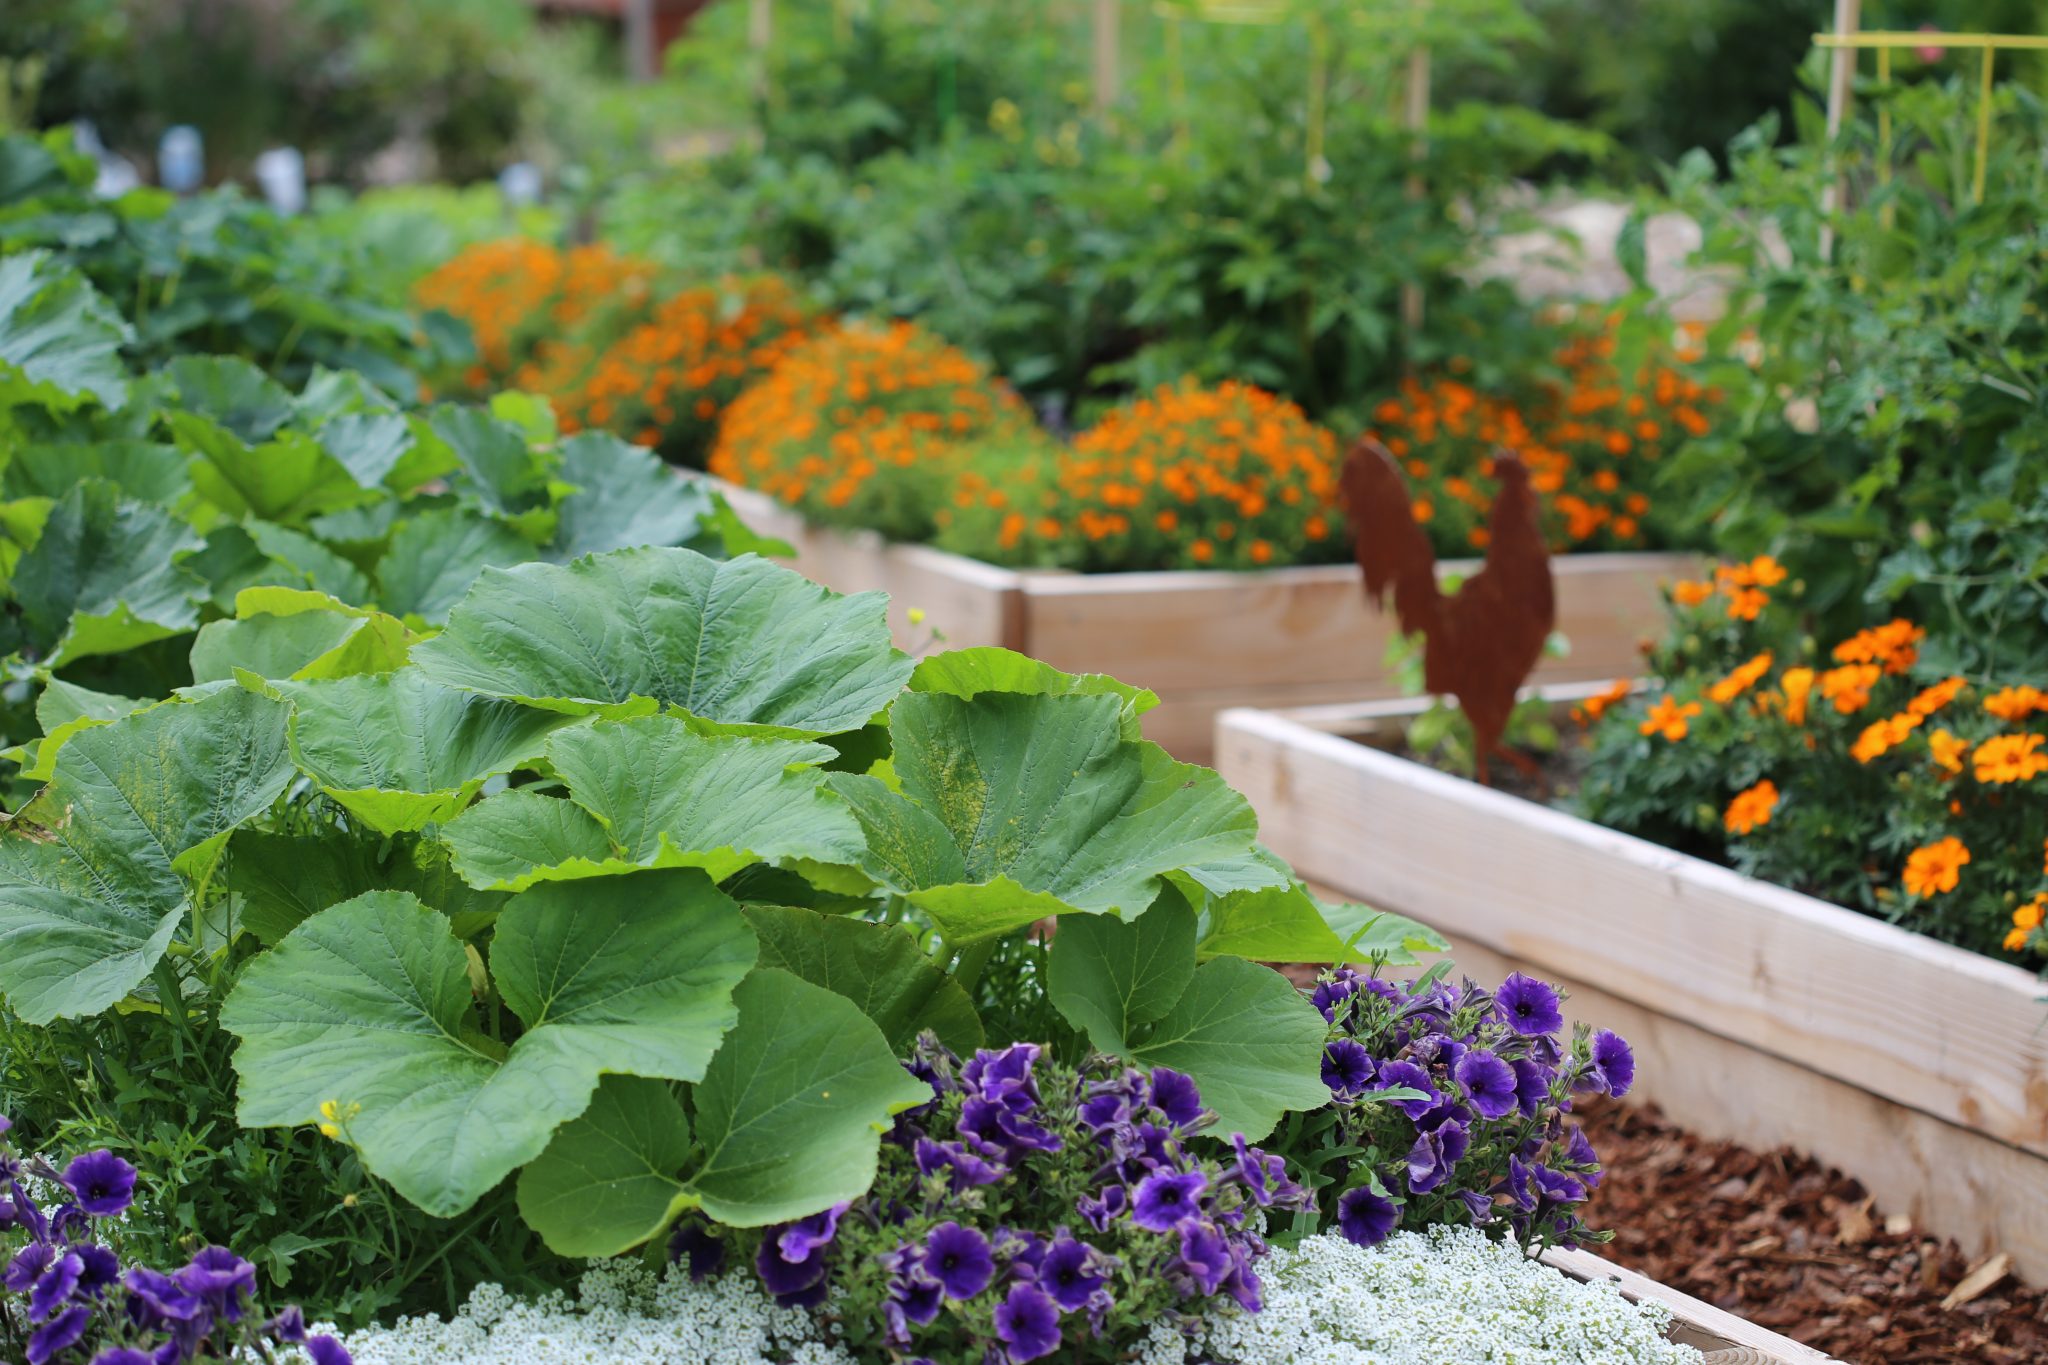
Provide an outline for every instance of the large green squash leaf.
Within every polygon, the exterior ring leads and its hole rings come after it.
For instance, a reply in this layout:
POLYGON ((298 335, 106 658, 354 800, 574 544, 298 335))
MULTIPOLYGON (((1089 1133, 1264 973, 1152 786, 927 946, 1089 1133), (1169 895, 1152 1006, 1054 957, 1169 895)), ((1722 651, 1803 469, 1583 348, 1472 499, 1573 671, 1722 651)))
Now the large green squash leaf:
POLYGON ((446 632, 414 652, 417 663, 435 681, 562 711, 638 715, 666 706, 730 730, 808 738, 858 729, 894 698, 912 669, 911 661, 890 646, 881 593, 840 597, 779 566, 750 556, 722 563, 688 550, 645 548, 587 557, 565 566, 530 564, 507 570, 487 569, 452 614, 446 632))
POLYGON ((508 898, 504 893, 476 890, 460 879, 439 843, 402 836, 388 838, 330 827, 311 834, 286 834, 244 827, 233 836, 221 878, 221 884, 241 898, 239 925, 266 946, 273 946, 311 915, 372 890, 406 891, 449 917, 454 935, 467 940, 494 922, 508 898))
POLYGON ((290 393, 250 361, 236 356, 187 354, 173 359, 165 370, 182 408, 206 416, 242 443, 259 443, 268 439, 293 418, 294 406, 290 393))
POLYGON ((1125 701, 1124 736, 1130 739, 1140 739, 1139 717, 1159 704, 1156 693, 1126 684, 1106 674, 1067 674, 1025 654, 987 645, 947 651, 919 660, 908 686, 914 691, 935 692, 970 699, 985 693, 1015 693, 1037 695, 1116 695, 1125 701))
POLYGON ((512 566, 533 559, 534 545, 505 524, 467 508, 451 507, 427 510, 398 524, 376 569, 379 604, 397 616, 415 616, 432 625, 446 624, 449 613, 486 568, 512 566))
POLYGON ((32 1024, 96 1013, 120 1000, 150 975, 189 906, 187 883, 208 880, 231 830, 270 806, 290 780, 283 705, 238 689, 223 690, 198 701, 163 704, 74 735, 57 754, 53 781, 0 834, 0 992, 14 1011, 32 1024))
POLYGON ((254 518, 286 526, 303 526, 319 515, 376 501, 383 493, 359 483, 354 473, 311 436, 289 430, 262 444, 249 445, 221 424, 194 412, 170 412, 165 419, 181 446, 194 455, 189 473, 196 491, 233 519, 254 518))
POLYGON ((322 790, 372 828, 387 834, 452 820, 475 798, 487 779, 529 764, 543 753, 549 735, 577 719, 434 684, 410 669, 294 685, 283 689, 294 708, 289 730, 292 759, 322 790))
POLYGON ((69 739, 83 730, 100 726, 154 704, 147 701, 100 692, 53 678, 38 697, 34 712, 44 734, 5 754, 22 764, 18 779, 25 782, 47 782, 55 774, 55 759, 69 739))
POLYGON ((355 483, 366 489, 382 485, 415 445, 414 431, 404 415, 396 412, 348 412, 336 416, 318 428, 317 439, 323 450, 349 473, 355 483))
POLYGON ((867 834, 870 852, 863 868, 876 880, 926 911, 950 941, 960 943, 1016 929, 1046 914, 1068 911, 1137 915, 1156 898, 1165 875, 1217 860, 1252 857, 1257 824, 1249 805, 1212 771, 1176 762, 1155 745, 1125 738, 1125 699, 1115 694, 1030 695, 990 691, 969 700, 947 693, 911 692, 899 698, 890 712, 896 792, 876 778, 834 773, 830 784, 852 805, 867 834))
POLYGON ((192 647, 190 663, 195 683, 222 681, 244 672, 276 680, 306 680, 388 673, 405 665, 413 638, 398 619, 306 589, 261 587, 242 589, 236 596, 237 619, 211 622, 200 628, 192 647))
POLYGON ((127 439, 85 443, 61 443, 30 445, 16 451, 0 476, 0 484, 11 497, 40 496, 58 499, 83 480, 103 478, 119 486, 122 495, 138 502, 175 505, 191 488, 186 455, 174 447, 143 440, 127 439))
POLYGON ((28 401, 67 411, 89 398, 116 408, 126 399, 127 373, 118 351, 132 333, 113 306, 81 274, 46 251, 32 250, 0 259, 0 409, 28 401))
POLYGON ((1147 1066, 1166 1066, 1192 1076, 1224 1133, 1241 1132, 1255 1141, 1269 1133, 1285 1111, 1314 1109, 1328 1100, 1319 1070, 1327 1025, 1318 1010, 1281 974, 1240 958, 1224 957, 1195 967, 1195 917, 1179 894, 1170 892, 1132 923, 1097 916, 1063 921, 1049 956, 1047 990, 1052 1003, 1101 1050, 1147 1066))
POLYGON ((729 1226, 752 1227, 803 1217, 865 1192, 875 1177, 879 1139, 895 1114, 931 1099, 931 1087, 905 1073, 874 1025, 848 1000, 778 969, 762 967, 735 992, 740 1018, 694 1092, 696 1169, 682 1170, 692 1151, 690 1126, 676 1100, 656 1083, 608 1081, 585 1117, 564 1127, 543 1156, 521 1173, 517 1195, 522 1214, 558 1253, 579 1256, 614 1255, 656 1235, 681 1212, 694 1206, 729 1226))
POLYGON ((557 529, 546 556, 557 562, 633 546, 679 546, 697 537, 712 509, 711 495, 703 485, 683 479, 651 452, 604 432, 579 434, 562 444, 555 479, 578 490, 559 503, 557 529))
POLYGON ((567 800, 514 791, 488 798, 450 822, 443 833, 459 868, 474 885, 516 890, 543 880, 586 877, 641 867, 701 866, 717 881, 753 863, 798 861, 850 866, 862 857, 863 841, 853 814, 825 787, 818 766, 836 756, 828 746, 806 742, 696 733, 680 717, 651 716, 562 730, 547 741, 545 758, 567 785, 567 800))
POLYGON ((952 1051, 966 1056, 983 1045, 985 1035, 969 994, 923 951, 914 935, 900 927, 783 906, 749 905, 744 910, 761 943, 761 966, 778 967, 850 1000, 881 1029, 893 1053, 907 1055, 920 1032, 929 1029, 952 1051))
POLYGON ((205 594, 205 583, 182 562, 202 546, 190 527, 160 508, 123 499, 113 483, 90 479, 75 486, 55 503, 34 547, 24 553, 13 571, 13 594, 32 638, 45 653, 43 660, 52 670, 81 657, 121 652, 194 629, 199 622, 195 600, 205 594))
POLYGON ((452 1217, 545 1148, 558 1126, 584 1112, 604 1072, 696 1080, 736 1017, 732 992, 754 960, 755 940, 735 906, 698 873, 676 870, 572 889, 549 887, 512 900, 498 920, 490 962, 505 1001, 527 1026, 509 1050, 480 1030, 466 954, 444 917, 405 892, 374 891, 311 916, 250 966, 222 1010, 222 1025, 242 1039, 236 1055, 242 1122, 257 1128, 319 1123, 324 1102, 349 1115, 344 1133, 370 1169, 430 1214, 452 1217))

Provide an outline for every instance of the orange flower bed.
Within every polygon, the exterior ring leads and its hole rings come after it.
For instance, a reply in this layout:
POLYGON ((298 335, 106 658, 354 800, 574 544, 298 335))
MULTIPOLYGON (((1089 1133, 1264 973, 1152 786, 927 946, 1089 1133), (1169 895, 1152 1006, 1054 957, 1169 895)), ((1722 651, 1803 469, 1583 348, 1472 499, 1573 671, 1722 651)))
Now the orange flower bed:
POLYGON ((1333 510, 1340 456, 1335 436, 1308 420, 1295 405, 1250 385, 1228 382, 1211 387, 1184 380, 1113 409, 1023 482, 969 470, 939 514, 942 544, 995 562, 1057 565, 1085 570, 1247 568, 1341 557, 1345 551, 1333 510))
POLYGON ((601 319, 635 319, 650 305, 657 271, 653 263, 619 255, 601 243, 564 249, 529 239, 513 239, 470 246, 419 281, 414 296, 421 307, 446 311, 469 325, 477 346, 479 362, 462 377, 469 388, 480 392, 510 383, 526 388, 539 379, 554 348, 581 344, 569 336, 601 319))
POLYGON ((1493 397, 1450 375, 1405 380, 1397 394, 1375 406, 1369 432, 1389 448, 1420 488, 1414 511, 1439 544, 1484 550, 1493 491, 1492 457, 1503 446, 1520 454, 1545 505, 1547 530, 1555 551, 1642 548, 1650 539, 1645 527, 1652 515, 1650 468, 1685 437, 1705 434, 1717 395, 1667 365, 1645 362, 1626 378, 1615 362, 1616 342, 1612 330, 1566 342, 1555 355, 1565 381, 1549 387, 1528 407, 1493 397))
POLYGON ((720 415, 746 386, 765 376, 793 348, 815 332, 820 322, 791 286, 775 277, 758 277, 685 290, 660 301, 644 321, 632 326, 607 346, 564 345, 540 369, 531 386, 550 397, 565 434, 591 428, 611 430, 683 464, 703 465, 720 415))
POLYGON ((711 472, 726 480, 761 490, 823 524, 872 528, 896 540, 928 540, 936 529, 935 514, 961 471, 1020 460, 1045 443, 1022 400, 969 357, 909 323, 837 326, 790 349, 767 377, 743 392, 724 413, 709 462, 711 472))

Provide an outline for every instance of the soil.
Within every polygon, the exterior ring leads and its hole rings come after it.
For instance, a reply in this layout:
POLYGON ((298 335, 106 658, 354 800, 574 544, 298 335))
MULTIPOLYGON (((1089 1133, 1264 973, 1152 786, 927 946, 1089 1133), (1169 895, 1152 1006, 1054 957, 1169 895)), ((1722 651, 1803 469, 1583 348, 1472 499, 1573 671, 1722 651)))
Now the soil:
POLYGON ((1581 1106, 1580 1114, 1607 1173, 1586 1213, 1590 1226, 1615 1228, 1617 1238, 1597 1252, 1674 1288, 1855 1365, 2010 1365, 2048 1361, 2048 1293, 2001 1275, 1997 1257, 1974 1263, 1952 1242, 1939 1242, 1888 1210, 1855 1180, 1786 1149, 1760 1154, 1729 1143, 1707 1141, 1666 1123, 1656 1109, 1601 1101, 1581 1106))

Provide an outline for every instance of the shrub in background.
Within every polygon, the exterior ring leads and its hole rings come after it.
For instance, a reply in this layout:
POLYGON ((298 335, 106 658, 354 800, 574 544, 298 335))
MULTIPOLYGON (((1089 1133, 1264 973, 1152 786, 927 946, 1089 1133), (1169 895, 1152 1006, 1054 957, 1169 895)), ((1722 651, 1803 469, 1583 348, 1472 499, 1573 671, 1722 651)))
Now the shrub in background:
POLYGON ((746 391, 726 410, 709 463, 712 474, 757 489, 798 508, 819 524, 871 528, 895 540, 928 540, 935 528, 935 515, 963 467, 988 467, 1006 444, 1022 448, 1039 439, 1028 411, 1012 391, 963 353, 909 323, 886 326, 854 325, 832 329, 790 351, 767 377, 746 391))

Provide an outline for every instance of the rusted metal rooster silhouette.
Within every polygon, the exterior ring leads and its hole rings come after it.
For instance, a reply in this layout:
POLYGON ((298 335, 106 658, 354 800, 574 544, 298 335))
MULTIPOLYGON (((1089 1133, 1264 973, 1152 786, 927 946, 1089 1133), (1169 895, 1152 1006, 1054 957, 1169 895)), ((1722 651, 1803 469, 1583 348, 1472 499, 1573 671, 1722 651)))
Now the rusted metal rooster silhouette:
POLYGON ((1489 756, 1497 753, 1533 776, 1534 760, 1500 745, 1519 689, 1538 663, 1555 622, 1555 591, 1536 500, 1525 465, 1509 450, 1496 451, 1492 468, 1500 486, 1490 513, 1485 563, 1453 595, 1444 595, 1437 583, 1435 551, 1415 518, 1408 486, 1394 458, 1376 441, 1365 437, 1352 449, 1343 471, 1341 489, 1368 601, 1383 611, 1390 591, 1401 631, 1424 635, 1425 687, 1433 694, 1455 696, 1473 728, 1476 775, 1485 784, 1489 756))

